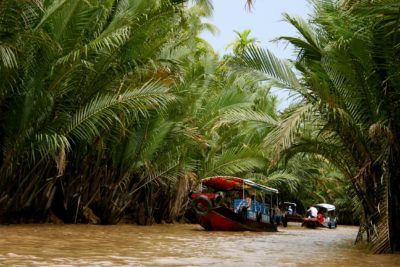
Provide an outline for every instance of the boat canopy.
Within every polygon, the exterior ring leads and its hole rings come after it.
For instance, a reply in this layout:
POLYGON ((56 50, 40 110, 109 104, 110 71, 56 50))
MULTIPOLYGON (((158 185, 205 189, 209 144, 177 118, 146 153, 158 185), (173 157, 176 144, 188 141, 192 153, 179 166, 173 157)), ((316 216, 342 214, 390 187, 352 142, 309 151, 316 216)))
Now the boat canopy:
POLYGON ((297 204, 293 202, 292 202, 284 202, 283 204, 295 206, 296 208, 297 204))
POLYGON ((216 176, 205 178, 201 180, 203 185, 223 191, 238 190, 243 190, 255 189, 263 192, 270 193, 280 193, 277 189, 262 185, 254 182, 250 180, 231 176, 216 176))
POLYGON ((316 204, 312 206, 324 208, 328 210, 328 211, 332 211, 335 210, 335 206, 331 204, 323 203, 319 203, 321 204, 316 204))

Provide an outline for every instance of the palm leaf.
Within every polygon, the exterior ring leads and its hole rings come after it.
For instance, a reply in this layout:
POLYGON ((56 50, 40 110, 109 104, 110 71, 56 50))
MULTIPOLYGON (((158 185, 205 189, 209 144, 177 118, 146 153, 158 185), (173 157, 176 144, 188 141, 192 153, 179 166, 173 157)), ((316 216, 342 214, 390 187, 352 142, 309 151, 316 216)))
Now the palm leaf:
POLYGON ((16 68, 18 65, 15 49, 6 45, 7 44, 2 44, 0 47, 0 59, 1 63, 0 66, 2 66, 5 68, 10 68, 8 69, 16 68))
POLYGON ((301 85, 288 62, 280 60, 276 57, 269 51, 263 49, 256 46, 250 46, 245 50, 241 59, 243 65, 250 68, 258 70, 264 73, 267 77, 269 79, 276 83, 273 85, 283 88, 291 89, 302 92, 304 93, 304 89, 301 85))
POLYGON ((250 172, 257 168, 262 168, 265 164, 264 160, 255 153, 254 150, 247 147, 241 148, 231 148, 224 150, 221 154, 216 156, 211 162, 204 167, 204 172, 202 177, 206 177, 214 175, 234 175, 240 173, 250 172))
POLYGON ((148 83, 138 89, 133 88, 119 95, 99 95, 78 111, 72 116, 71 120, 65 128, 65 135, 71 135, 83 140, 88 140, 100 134, 100 129, 108 129, 116 122, 121 123, 119 112, 124 112, 128 114, 139 114, 144 116, 149 110, 159 108, 172 101, 176 98, 168 92, 168 89, 161 85, 156 83, 148 83))
POLYGON ((274 148, 276 152, 280 153, 279 152, 289 148, 296 138, 296 134, 300 131, 302 126, 307 119, 314 114, 314 104, 305 104, 302 106, 298 106, 288 111, 286 118, 283 119, 278 126, 271 131, 267 136, 264 141, 264 147, 269 147, 270 146, 274 148))

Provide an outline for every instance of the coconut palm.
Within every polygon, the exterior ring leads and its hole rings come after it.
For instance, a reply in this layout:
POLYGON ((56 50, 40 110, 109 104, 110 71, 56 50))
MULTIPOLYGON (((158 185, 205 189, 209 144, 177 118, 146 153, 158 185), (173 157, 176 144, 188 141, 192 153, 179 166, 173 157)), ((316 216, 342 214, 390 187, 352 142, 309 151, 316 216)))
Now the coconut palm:
POLYGON ((19 16, 1 16, 1 33, 6 37, 2 43, 1 66, 2 84, 1 137, 2 147, 0 187, 1 216, 10 219, 23 217, 42 220, 49 211, 67 222, 115 223, 128 214, 138 223, 149 224, 155 221, 172 221, 181 217, 185 210, 187 192, 200 176, 216 174, 234 174, 261 169, 264 165, 261 149, 237 128, 221 127, 214 129, 214 122, 227 111, 254 105, 254 92, 246 93, 242 88, 257 89, 256 83, 231 74, 225 79, 225 72, 218 72, 219 64, 217 56, 204 41, 195 37, 200 30, 213 28, 202 24, 195 11, 207 16, 210 10, 210 1, 200 1, 189 10, 183 1, 76 1, 30 2, 28 6, 12 1, 2 1, 0 14, 15 14, 19 16), (247 146, 242 146, 242 140, 247 139, 247 146))
POLYGON ((399 4, 395 1, 382 1, 372 4, 367 1, 357 1, 353 3, 346 1, 314 1, 315 13, 310 24, 298 17, 284 16, 297 29, 301 37, 283 37, 279 39, 290 42, 298 50, 298 57, 292 64, 275 58, 270 52, 252 46, 243 57, 243 63, 262 72, 279 87, 293 89, 302 99, 300 104, 292 107, 285 113, 280 125, 271 132, 266 144, 276 144, 276 152, 291 155, 301 152, 320 154, 336 165, 349 180, 363 207, 363 224, 361 229, 367 229, 367 235, 374 252, 385 252, 397 250, 399 230, 397 220, 398 172, 394 165, 397 161, 398 150, 397 137, 397 88, 398 73, 395 66, 397 59, 394 55, 398 48, 397 32, 399 27, 394 22, 398 14, 399 4), (294 66, 300 77, 299 80, 290 68, 294 66))
POLYGON ((181 28, 180 1, 157 1, 75 1, 33 1, 25 5, 17 1, 1 1, 0 14, 16 14, 16 16, 3 15, 0 24, 2 36, 6 36, 1 43, 2 61, 0 72, 2 77, 1 118, 2 172, 1 189, 2 214, 12 214, 27 210, 46 212, 52 205, 57 197, 60 206, 69 211, 71 219, 98 195, 93 193, 84 204, 82 194, 88 187, 95 192, 99 186, 91 187, 91 179, 85 180, 93 173, 98 173, 94 183, 103 184, 103 177, 114 177, 116 171, 111 168, 101 173, 103 163, 110 167, 110 159, 104 149, 117 144, 128 135, 131 127, 147 117, 151 110, 158 110, 175 100, 166 84, 158 81, 162 65, 157 62, 163 45, 180 33, 171 29, 181 28))
POLYGON ((249 38, 249 36, 251 32, 251 30, 247 29, 242 32, 236 31, 234 31, 238 38, 227 45, 226 48, 228 48, 232 47, 232 50, 235 55, 240 55, 249 45, 253 45, 257 43, 257 39, 255 38, 249 38))

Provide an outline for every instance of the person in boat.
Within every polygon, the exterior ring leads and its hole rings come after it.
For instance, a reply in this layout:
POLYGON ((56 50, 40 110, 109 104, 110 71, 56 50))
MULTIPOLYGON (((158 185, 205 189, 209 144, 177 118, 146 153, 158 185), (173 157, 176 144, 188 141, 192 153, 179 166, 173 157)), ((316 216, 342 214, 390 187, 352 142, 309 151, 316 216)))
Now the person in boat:
POLYGON ((281 211, 278 205, 275 205, 273 209, 273 222, 277 224, 280 224, 281 223, 281 219, 282 215, 281 211))
POLYGON ((251 205, 253 198, 254 200, 254 195, 250 195, 250 194, 246 192, 246 205, 247 209, 251 209, 251 205))
POLYGON ((324 215, 322 211, 320 211, 319 213, 318 211, 317 218, 317 220, 320 221, 318 222, 322 224, 324 221, 324 215))
POLYGON ((317 218, 318 212, 317 208, 313 206, 312 207, 311 205, 307 211, 307 217, 316 218, 317 218))
POLYGON ((251 206, 251 199, 250 195, 246 190, 242 196, 241 194, 241 199, 239 204, 235 210, 235 212, 241 215, 242 219, 246 219, 247 217, 247 211, 251 206))
POLYGON ((290 215, 294 214, 293 213, 293 210, 290 204, 288 207, 287 213, 290 215))
POLYGON ((224 201, 223 204, 228 208, 230 208, 234 207, 232 205, 232 199, 230 194, 227 194, 225 198, 224 197, 224 201))

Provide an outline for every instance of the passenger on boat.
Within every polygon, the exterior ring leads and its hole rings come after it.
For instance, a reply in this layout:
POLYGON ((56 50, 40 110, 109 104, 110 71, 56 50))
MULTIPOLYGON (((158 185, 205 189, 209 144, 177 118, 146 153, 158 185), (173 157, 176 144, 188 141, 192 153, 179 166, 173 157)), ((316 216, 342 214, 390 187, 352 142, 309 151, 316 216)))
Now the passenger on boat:
POLYGON ((282 217, 282 213, 278 205, 275 205, 273 209, 273 223, 275 223, 279 225, 281 222, 282 217))
POLYGON ((247 205, 243 205, 239 210, 239 214, 240 213, 243 220, 247 219, 247 212, 248 208, 247 205))
POLYGON ((321 225, 324 221, 324 214, 321 212, 319 212, 317 216, 317 218, 320 224, 321 222, 321 225))
POLYGON ((234 210, 237 213, 241 215, 242 219, 244 219, 244 221, 247 217, 247 212, 249 205, 249 200, 251 203, 251 199, 248 192, 246 190, 243 195, 240 195, 240 199, 235 199, 234 210), (237 203, 235 202, 238 201, 237 203))
POLYGON ((311 206, 307 211, 307 217, 316 218, 318 213, 317 207, 316 209, 314 206, 311 206))
POLYGON ((293 210, 291 206, 289 204, 287 212, 290 216, 291 215, 293 214, 293 210))
POLYGON ((223 204, 228 208, 232 208, 233 206, 232 200, 230 195, 228 193, 227 195, 224 199, 224 200, 223 204))
POLYGON ((251 208, 252 199, 254 199, 254 195, 252 195, 250 196, 247 192, 246 197, 246 205, 248 209, 252 209, 251 208))

